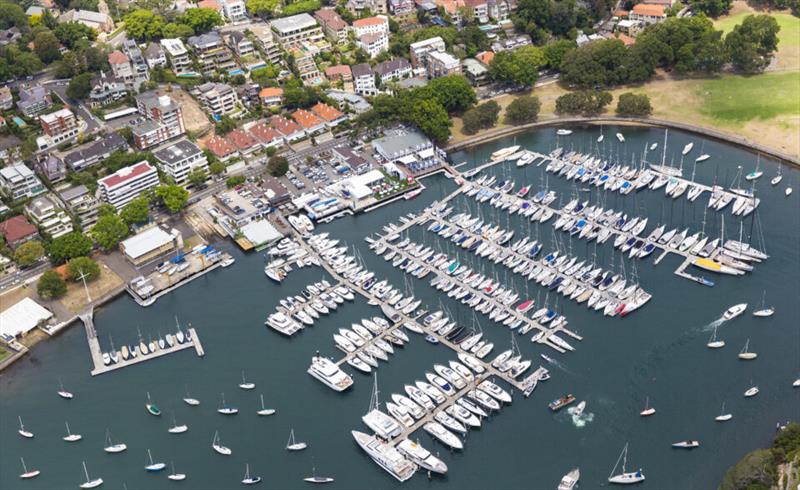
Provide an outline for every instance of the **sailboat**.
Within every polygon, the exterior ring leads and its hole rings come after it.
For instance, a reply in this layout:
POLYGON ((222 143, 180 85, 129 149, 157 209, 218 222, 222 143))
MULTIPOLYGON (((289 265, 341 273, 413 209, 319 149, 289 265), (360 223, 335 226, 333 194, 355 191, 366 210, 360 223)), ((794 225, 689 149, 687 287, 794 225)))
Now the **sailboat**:
POLYGON ((298 451, 303 450, 307 448, 307 444, 304 442, 296 442, 294 432, 291 428, 289 439, 285 448, 290 451, 298 451))
POLYGON ((182 400, 187 404, 191 406, 196 406, 200 405, 200 401, 192 397, 191 396, 187 388, 186 392, 186 396, 182 400))
POLYGON ((162 462, 154 462, 152 456, 150 449, 147 449, 147 451, 149 462, 150 463, 145 466, 145 470, 149 472, 157 472, 163 470, 166 466, 166 464, 162 462))
POLYGON ((745 174, 745 179, 749 181, 752 181, 757 179, 763 175, 763 171, 760 170, 760 159, 761 158, 757 159, 757 164, 755 170, 754 170, 746 175, 745 174))
POLYGON ((18 432, 22 437, 29 438, 33 438, 34 434, 31 432, 25 429, 24 425, 21 419, 21 416, 17 416, 20 424, 20 429, 19 427, 18 432))
POLYGON ((619 132, 615 134, 617 135, 616 136, 620 143, 621 141, 621 143, 625 142, 625 139, 623 134, 619 132))
POLYGON ((774 186, 781 182, 782 178, 783 177, 781 172, 782 166, 779 165, 777 174, 773 179, 772 178, 770 183, 774 186))
POLYGON ((79 434, 72 434, 69 427, 68 422, 65 421, 65 423, 67 431, 67 435, 62 438, 64 441, 69 442, 76 442, 82 439, 82 436, 79 434))
POLYGON ((757 386, 753 385, 752 378, 750 382, 751 387, 747 389, 744 393, 744 397, 749 398, 754 396, 758 394, 759 393, 759 389, 757 386))
POLYGON ((245 485, 251 485, 260 483, 263 479, 259 476, 251 476, 249 470, 249 464, 246 464, 246 470, 245 475, 241 482, 245 485))
POLYGON ((149 392, 147 392, 147 398, 146 409, 151 415, 156 416, 160 416, 161 412, 159 408, 152 402, 149 392))
POLYGON ((316 475, 316 471, 314 466, 312 466, 312 476, 303 478, 303 480, 309 483, 320 484, 324 484, 333 482, 334 478, 330 477, 318 476, 316 475))
POLYGON ((244 371, 242 371, 242 383, 238 385, 241 389, 246 390, 251 390, 255 388, 255 383, 249 382, 246 381, 244 371))
POLYGON ((215 431, 214 438, 212 442, 212 448, 219 454, 228 456, 232 454, 231 449, 221 444, 221 442, 219 438, 218 431, 215 431))
POLYGON ((646 400, 645 408, 640 412, 640 416, 649 416, 653 415, 656 411, 654 408, 649 406, 649 397, 647 397, 646 400))
POLYGON ((86 477, 86 482, 81 484, 80 483, 80 488, 84 489, 88 489, 95 488, 103 484, 102 478, 90 479, 88 473, 86 466, 85 461, 81 464, 83 464, 84 473, 86 477))
POLYGON ((106 431, 106 445, 103 450, 108 453, 119 453, 125 451, 127 448, 126 444, 120 443, 114 444, 112 441, 110 431, 108 428, 106 431))
POLYGON ((18 476, 22 479, 29 479, 33 478, 37 476, 41 473, 39 470, 34 469, 29 471, 25 463, 23 458, 22 457, 20 458, 23 468, 23 473, 18 476))
POLYGON ((757 353, 751 352, 749 352, 749 341, 750 339, 748 338, 744 347, 740 353, 738 354, 738 358, 741 360, 752 360, 756 358, 757 357, 757 353))
POLYGON ((65 390, 63 384, 64 383, 60 380, 59 379, 60 387, 60 388, 58 392, 57 392, 59 396, 63 398, 68 400, 73 398, 73 394, 70 392, 65 390))
POLYGON ((721 413, 719 416, 715 417, 715 421, 720 422, 724 422, 729 420, 733 417, 731 413, 725 413, 725 403, 723 402, 722 406, 721 413))
POLYGON ((683 149, 682 151, 682 155, 687 155, 693 148, 694 144, 693 142, 689 142, 691 143, 686 144, 683 149))
POLYGON ((183 473, 176 473, 174 465, 174 462, 171 462, 171 467, 172 473, 168 475, 168 479, 175 481, 181 481, 186 479, 187 475, 183 473))
POLYGON ((634 484, 645 480, 645 476, 643 474, 641 469, 635 472, 625 472, 626 468, 628 447, 628 443, 626 443, 608 479, 609 483, 622 484, 634 484), (620 463, 622 461, 622 469, 621 473, 615 474, 616 470, 620 463))
POLYGON ((761 307, 753 312, 753 316, 758 317, 768 317, 772 316, 775 312, 774 307, 765 307, 765 290, 762 294, 762 300, 761 307))
POLYGON ((188 426, 184 424, 180 425, 179 426, 176 422, 174 411, 172 414, 172 419, 173 425, 168 430, 169 433, 174 434, 178 434, 186 432, 188 430, 188 426))
POLYGON ((269 409, 265 408, 264 403, 263 394, 260 394, 261 407, 262 408, 256 412, 260 416, 267 416, 272 415, 275 413, 275 409, 269 409))
POLYGON ((224 393, 221 393, 221 406, 217 410, 218 413, 225 415, 234 415, 238 413, 238 408, 228 406, 225 400, 224 393))
POLYGON ((718 340, 717 337, 717 326, 715 326, 712 335, 707 344, 707 347, 710 348, 714 349, 723 347, 725 345, 725 341, 723 340, 718 340))

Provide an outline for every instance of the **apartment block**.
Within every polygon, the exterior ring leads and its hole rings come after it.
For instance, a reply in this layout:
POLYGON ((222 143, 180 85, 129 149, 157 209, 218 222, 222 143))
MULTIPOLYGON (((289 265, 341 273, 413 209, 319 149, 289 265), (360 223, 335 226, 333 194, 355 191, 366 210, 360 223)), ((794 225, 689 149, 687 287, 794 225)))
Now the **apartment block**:
POLYGON ((62 208, 57 205, 57 201, 53 198, 49 196, 40 196, 31 200, 26 206, 26 213, 32 222, 52 238, 57 238, 73 231, 73 226, 71 218, 62 208))
POLYGON ((324 36, 322 29, 313 17, 306 13, 273 20, 271 23, 271 28, 277 40, 286 50, 299 47, 304 43, 316 43, 324 40, 324 36))
POLYGON ((199 169, 204 171, 208 171, 208 162, 206 156, 198 146, 189 140, 183 139, 175 143, 154 152, 154 156, 158 160, 160 169, 174 180, 177 185, 186 185, 188 182, 188 175, 193 171, 199 169))
POLYGON ((459 59, 446 52, 433 51, 427 54, 427 74, 430 79, 451 75, 461 74, 461 64, 459 59))
POLYGON ((227 71, 236 67, 236 64, 231 53, 224 44, 222 38, 217 32, 212 31, 201 35, 189 37, 187 41, 190 48, 196 57, 201 70, 205 74, 210 75, 217 71, 227 71))
POLYGON ((351 68, 354 84, 356 94, 368 96, 376 95, 378 92, 375 82, 374 74, 370 65, 365 63, 352 66, 351 68))
POLYGON ((320 25, 325 34, 331 42, 340 45, 345 45, 348 41, 348 27, 346 23, 333 8, 325 8, 315 12, 314 17, 320 25))
POLYGON ((81 226, 84 230, 90 227, 97 221, 99 204, 97 200, 84 184, 59 191, 59 196, 73 214, 77 217, 80 222, 81 226))
POLYGON ((40 150, 42 150, 56 146, 72 140, 76 138, 80 131, 80 126, 77 118, 71 110, 64 108, 49 114, 45 114, 39 117, 39 121, 45 135, 37 138, 37 144, 40 150))
POLYGON ((185 128, 180 105, 173 100, 169 95, 160 94, 156 91, 151 91, 136 96, 138 112, 144 116, 146 120, 132 127, 135 145, 142 150, 155 146, 185 133, 185 128))
POLYGON ((220 116, 230 114, 237 111, 238 98, 235 91, 230 85, 219 83, 210 82, 205 84, 198 86, 196 90, 197 96, 205 108, 214 116, 220 116))
POLYGON ((45 187, 33 171, 22 163, 16 163, 5 167, 0 168, 0 189, 13 201, 20 199, 29 198, 41 194, 46 191, 45 187))
POLYGON ((425 66, 426 60, 428 53, 437 51, 440 52, 444 52, 446 47, 444 40, 439 36, 427 39, 411 44, 409 48, 412 65, 415 67, 425 66))
POLYGON ((98 191, 100 199, 104 202, 113 206, 119 210, 147 190, 157 187, 160 182, 157 170, 146 161, 142 161, 132 166, 125 167, 110 175, 98 180, 98 191))
POLYGON ((352 29, 356 37, 360 37, 366 34, 371 34, 382 33, 388 35, 389 31, 388 17, 381 15, 370 17, 355 20, 352 25, 352 29))
POLYGON ((375 58, 382 53, 388 50, 389 46, 389 38, 387 34, 383 33, 368 33, 370 34, 365 34, 359 37, 357 43, 371 58, 375 58))
POLYGON ((180 39, 162 39, 160 42, 166 53, 169 62, 175 74, 178 75, 193 72, 193 64, 188 51, 180 39))

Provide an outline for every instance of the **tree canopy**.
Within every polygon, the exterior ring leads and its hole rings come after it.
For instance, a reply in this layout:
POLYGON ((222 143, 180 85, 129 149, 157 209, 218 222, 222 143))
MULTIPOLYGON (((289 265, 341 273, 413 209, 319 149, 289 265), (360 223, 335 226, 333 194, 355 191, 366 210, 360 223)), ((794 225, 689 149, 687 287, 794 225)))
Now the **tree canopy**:
POLYGON ((623 116, 646 116, 652 114, 652 107, 649 98, 646 94, 635 94, 630 92, 621 94, 618 98, 616 110, 616 114, 623 116))
POLYGON ((66 93, 71 99, 82 100, 88 97, 91 90, 91 85, 92 73, 86 72, 76 76, 70 80, 66 93))
POLYGON ((119 214, 123 221, 128 225, 138 224, 147 222, 149 218, 149 199, 144 196, 139 196, 131 201, 122 208, 119 214))
POLYGON ((128 234, 128 227, 120 217, 115 214, 105 214, 100 217, 93 227, 90 232, 92 236, 101 248, 107 251, 113 250, 128 234))
POLYGON ((274 177, 280 177, 284 175, 288 172, 289 168, 289 162, 284 156, 275 155, 269 158, 267 168, 267 172, 274 177))
POLYGON ((72 258, 88 255, 92 249, 92 240, 84 234, 78 231, 73 231, 52 240, 49 245, 48 251, 51 261, 57 265, 72 258))
POLYGON ((54 33, 60 42, 69 48, 75 47, 76 43, 81 40, 94 41, 98 35, 95 30, 85 25, 78 22, 71 21, 60 24, 56 27, 54 33))
POLYGON ((463 123, 462 132, 465 134, 474 134, 482 129, 487 129, 492 127, 496 124, 500 110, 499 104, 494 101, 488 101, 472 108, 465 112, 462 119, 463 123))
POLYGON ((192 28, 195 34, 201 34, 209 31, 215 27, 224 24, 223 19, 217 11, 209 8, 193 8, 186 10, 184 14, 180 15, 177 19, 178 23, 186 25, 192 28))
POLYGON ((150 10, 141 9, 137 9, 123 16, 125 24, 125 28, 128 35, 138 40, 152 40, 160 37, 162 29, 165 23, 164 18, 150 10))
POLYGON ((14 259, 20 267, 27 267, 32 265, 44 256, 45 250, 41 242, 37 240, 30 240, 18 246, 14 253, 14 259))
POLYGON ((474 104, 477 100, 474 90, 467 80, 462 75, 450 75, 431 80, 427 86, 422 89, 430 91, 431 95, 442 105, 447 112, 463 112, 474 104))
POLYGON ((170 213, 175 213, 181 210, 186 204, 190 193, 184 188, 178 185, 161 185, 155 189, 155 194, 170 213))
POLYGON ((489 75, 495 80, 512 83, 525 87, 533 86, 538 78, 538 71, 548 63, 542 49, 532 46, 526 46, 513 51, 504 51, 496 54, 490 63, 489 75))
POLYGON ((523 96, 515 99, 507 106, 505 113, 505 118, 508 123, 515 125, 520 125, 534 122, 537 120, 541 105, 537 96, 523 96))
POLYGON ((561 114, 570 114, 593 115, 600 113, 612 100, 612 95, 606 91, 583 90, 565 94, 557 98, 556 103, 556 113, 561 114))
POLYGON ((65 282, 57 272, 51 269, 42 274, 37 283, 37 292, 39 296, 46 300, 56 299, 62 297, 67 292, 67 286, 65 282))
POLYGON ((67 276, 73 281, 80 281, 82 276, 88 282, 96 280, 100 275, 100 268, 97 262, 90 258, 85 256, 71 259, 67 264, 67 276))
POLYGON ((40 58, 43 63, 48 64, 59 59, 61 57, 59 40, 52 31, 45 29, 36 34, 33 41, 36 55, 40 58))
POLYGON ((774 17, 769 15, 749 15, 726 36, 725 43, 733 64, 736 69, 745 73, 757 73, 763 71, 769 64, 778 45, 778 34, 780 27, 774 17))
POLYGON ((279 0, 246 0, 246 9, 252 14, 267 18, 273 16, 280 6, 282 2, 279 0))

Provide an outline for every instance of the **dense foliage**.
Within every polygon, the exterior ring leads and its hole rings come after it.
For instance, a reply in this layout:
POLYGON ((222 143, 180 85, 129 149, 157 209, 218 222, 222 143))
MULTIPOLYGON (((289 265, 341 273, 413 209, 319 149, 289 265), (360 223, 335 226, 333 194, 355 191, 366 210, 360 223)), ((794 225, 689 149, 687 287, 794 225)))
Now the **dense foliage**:
POLYGON ((92 228, 90 234, 101 248, 106 251, 110 251, 116 248, 120 241, 127 237, 129 231, 128 227, 122 219, 117 214, 106 214, 101 216, 92 228))
POLYGON ((92 249, 92 242, 90 238, 81 232, 73 231, 52 240, 48 247, 48 253, 51 260, 55 265, 76 257, 88 255, 92 249))
POLYGON ((37 283, 37 292, 41 298, 46 300, 57 299, 66 294, 67 286, 65 282, 57 272, 51 269, 42 274, 37 283))
POLYGON ((536 44, 542 44, 552 36, 574 38, 578 29, 591 27, 594 21, 605 17, 616 2, 609 0, 591 0, 587 2, 577 2, 573 0, 519 0, 516 12, 512 17, 515 27, 518 31, 528 33, 536 44))
POLYGON ((128 225, 138 224, 147 222, 149 218, 149 199, 144 196, 140 196, 131 201, 122 208, 119 214, 123 221, 128 225))
POLYGON ((731 57, 731 61, 736 69, 746 73, 755 73, 763 71, 769 64, 778 45, 778 33, 780 28, 775 18, 767 15, 749 15, 726 36, 725 44, 731 57))
POLYGON ((500 110, 499 104, 494 101, 488 101, 472 108, 465 112, 462 119, 463 123, 462 132, 465 134, 474 134, 482 129, 487 129, 495 126, 497 122, 500 110))
POLYGON ((539 70, 547 64, 547 60, 542 49, 531 46, 526 46, 514 51, 504 51, 496 54, 490 63, 489 74, 493 80, 512 83, 524 87, 529 87, 534 85, 538 77, 539 70))
POLYGON ((41 242, 37 240, 30 240, 18 246, 14 253, 14 259, 20 267, 27 267, 32 265, 44 256, 45 250, 41 242))
POLYGON ((718 490, 757 490, 773 488, 777 482, 778 466, 792 461, 795 467, 800 463, 800 424, 790 422, 784 430, 779 431, 773 442, 773 447, 768 449, 758 449, 747 454, 734 466, 727 471, 718 490))
POLYGON ((618 98, 616 110, 616 114, 623 116, 646 116, 652 114, 652 107, 649 98, 646 94, 622 93, 618 98))
POLYGON ((178 185, 161 185, 155 189, 155 194, 170 213, 175 213, 181 210, 186 204, 190 193, 184 188, 178 185))
POLYGON ((100 275, 100 268, 97 262, 88 257, 77 257, 68 261, 66 269, 68 277, 73 281, 81 281, 82 277, 88 282, 96 280, 100 275))
POLYGON ((541 105, 537 96, 523 96, 517 98, 510 103, 506 109, 505 114, 505 118, 507 123, 515 125, 527 124, 537 120, 541 105))
POLYGON ((289 168, 289 162, 284 156, 274 155, 269 159, 267 167, 267 172, 274 177, 280 177, 284 175, 288 172, 289 168))
POLYGON ((612 100, 612 95, 606 91, 583 90, 565 94, 557 98, 556 103, 556 113, 561 114, 578 114, 587 116, 599 114, 612 100))

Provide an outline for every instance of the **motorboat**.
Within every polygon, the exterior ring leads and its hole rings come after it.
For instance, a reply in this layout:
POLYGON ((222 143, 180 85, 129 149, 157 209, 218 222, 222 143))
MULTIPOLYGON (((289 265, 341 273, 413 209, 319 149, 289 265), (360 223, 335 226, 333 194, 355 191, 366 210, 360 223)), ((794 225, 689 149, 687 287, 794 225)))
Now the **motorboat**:
POLYGON ((463 449, 463 442, 454 434, 441 425, 440 423, 432 421, 424 424, 423 429, 435 438, 444 444, 454 449, 463 449))
POLYGON ((373 460, 377 464, 396 479, 401 482, 406 481, 412 477, 418 468, 417 465, 406 459, 398 449, 382 441, 373 435, 369 435, 355 430, 351 432, 356 442, 373 460))
POLYGON ((696 440, 685 440, 683 441, 676 442, 672 444, 672 448, 681 449, 692 449, 700 446, 700 442, 696 440))
POLYGON ((556 490, 573 490, 577 484, 580 478, 580 472, 579 468, 573 468, 570 472, 563 476, 556 490))
POLYGON ((572 134, 573 132, 572 130, 564 129, 560 129, 556 131, 556 134, 559 136, 567 136, 572 134))
POLYGON ((422 468, 440 474, 445 474, 448 470, 447 465, 440 459, 419 444, 408 439, 405 439, 397 445, 397 449, 408 458, 422 468))
POLYGON ((744 397, 749 398, 754 396, 758 394, 760 389, 756 386, 752 386, 751 388, 747 389, 744 393, 744 397))
POLYGON ((572 394, 568 394, 550 402, 547 406, 553 411, 557 411, 566 406, 574 402, 576 399, 572 394))
POLYGON ((747 303, 741 303, 731 307, 723 313, 723 318, 726 320, 730 320, 740 315, 745 311, 747 307, 747 303))
POLYGON ((328 359, 317 354, 313 357, 307 372, 327 386, 335 391, 339 392, 343 391, 352 386, 353 382, 352 377, 340 369, 335 363, 328 359))
POLYGON ((691 143, 686 144, 683 149, 682 151, 682 155, 687 155, 693 148, 694 144, 693 142, 689 142, 691 143))

